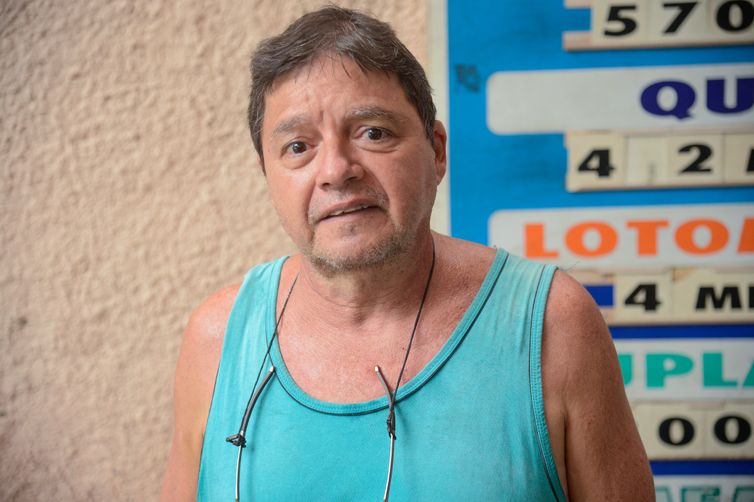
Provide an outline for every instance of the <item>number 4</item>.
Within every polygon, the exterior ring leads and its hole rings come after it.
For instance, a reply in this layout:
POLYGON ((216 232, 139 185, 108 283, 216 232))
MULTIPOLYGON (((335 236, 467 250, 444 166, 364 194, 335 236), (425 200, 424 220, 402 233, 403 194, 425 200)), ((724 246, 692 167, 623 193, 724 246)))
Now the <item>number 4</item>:
POLYGON ((625 183, 625 137, 612 133, 591 133, 571 132, 566 135, 566 147, 568 151, 568 163, 567 186, 569 191, 613 189, 622 188, 625 183))
POLYGON ((624 323, 641 323, 654 322, 658 320, 669 320, 671 313, 671 297, 672 273, 668 270, 649 273, 616 273, 614 284, 614 320, 624 323))
POLYGON ((624 301, 624 305, 643 306, 644 310, 652 312, 656 311, 662 303, 658 300, 657 293, 657 284, 651 283, 640 283, 629 295, 624 301))
POLYGON ((609 177, 611 172, 615 169, 610 163, 610 150, 606 148, 604 149, 593 149, 578 167, 578 172, 588 172, 593 171, 600 177, 609 177))

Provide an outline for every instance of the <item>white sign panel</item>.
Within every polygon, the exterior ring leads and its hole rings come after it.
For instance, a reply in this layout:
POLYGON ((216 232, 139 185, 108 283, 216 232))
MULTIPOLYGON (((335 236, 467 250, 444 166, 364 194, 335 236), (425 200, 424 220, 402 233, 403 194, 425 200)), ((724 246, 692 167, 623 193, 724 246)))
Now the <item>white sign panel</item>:
POLYGON ((754 475, 733 475, 729 476, 654 476, 656 498, 657 502, 754 502, 754 475))
POLYGON ((754 346, 749 339, 693 340, 615 340, 627 395, 630 400, 675 400, 679 401, 704 399, 725 400, 754 400, 754 346))
MULTIPOLYGON (((612 307, 602 306, 602 312, 610 325, 637 325, 659 323, 704 323, 708 322, 725 323, 754 323, 754 268, 737 267, 717 270, 703 268, 667 269, 655 271, 624 271, 616 270, 614 274, 612 307)), ((605 274, 591 277, 599 281, 605 278, 605 274)), ((711 330, 708 336, 713 337, 718 334, 711 330)), ((589 278, 583 277, 587 284, 589 278)))
POLYGON ((752 101, 754 82, 754 66, 750 63, 734 64, 569 70, 513 72, 497 72, 487 80, 487 123, 490 131, 499 134, 534 133, 554 133, 572 130, 601 130, 713 126, 750 125, 754 123, 754 107, 752 101))
POLYGON ((754 265, 754 204, 705 204, 631 207, 605 207, 503 210, 496 211, 489 219, 489 237, 491 245, 504 248, 513 253, 542 262, 555 264, 565 268, 656 266, 718 266, 723 263, 727 265, 754 265))
POLYGON ((632 403, 632 409, 643 444, 650 459, 754 459, 754 436, 751 431, 754 424, 754 403, 735 401, 694 403, 641 401, 632 403))

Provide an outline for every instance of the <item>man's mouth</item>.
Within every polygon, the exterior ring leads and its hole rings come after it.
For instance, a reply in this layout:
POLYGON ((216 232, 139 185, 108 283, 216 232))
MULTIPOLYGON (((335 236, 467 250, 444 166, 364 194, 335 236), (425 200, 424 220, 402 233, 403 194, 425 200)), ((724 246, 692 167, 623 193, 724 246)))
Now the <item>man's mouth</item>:
POLYGON ((351 213, 369 208, 374 207, 366 204, 353 207, 335 211, 327 215, 326 217, 331 217, 338 216, 351 213))
POLYGON ((358 213, 363 212, 366 214, 380 208, 380 205, 373 202, 362 202, 364 203, 349 204, 345 204, 337 206, 322 212, 320 216, 316 216, 309 220, 313 223, 321 222, 327 220, 348 217, 348 215, 355 215, 358 213))
POLYGON ((379 192, 372 190, 368 190, 361 194, 343 194, 343 196, 335 198, 331 200, 313 202, 308 212, 308 220, 311 225, 315 225, 321 222, 329 219, 346 218, 358 218, 360 213, 366 215, 379 212, 384 211, 387 206, 387 198, 379 192))

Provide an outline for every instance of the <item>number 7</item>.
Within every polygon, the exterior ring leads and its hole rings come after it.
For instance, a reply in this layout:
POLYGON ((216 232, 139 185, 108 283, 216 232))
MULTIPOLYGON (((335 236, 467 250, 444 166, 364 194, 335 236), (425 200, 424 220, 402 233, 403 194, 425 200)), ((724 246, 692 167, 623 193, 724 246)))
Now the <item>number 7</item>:
POLYGON ((677 16, 673 19, 664 32, 665 34, 676 33, 680 27, 697 5, 699 1, 688 1, 684 2, 663 2, 663 8, 677 8, 678 10, 677 16))

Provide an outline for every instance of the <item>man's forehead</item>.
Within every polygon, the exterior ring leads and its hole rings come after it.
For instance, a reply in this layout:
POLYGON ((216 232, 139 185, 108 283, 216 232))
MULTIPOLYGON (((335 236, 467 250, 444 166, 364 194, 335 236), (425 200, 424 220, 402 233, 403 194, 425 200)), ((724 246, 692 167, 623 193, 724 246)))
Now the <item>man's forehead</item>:
POLYGON ((398 83, 398 77, 394 73, 365 69, 354 60, 346 56, 334 54, 324 54, 281 75, 273 81, 267 92, 267 97, 288 82, 293 82, 298 86, 306 86, 308 82, 320 77, 327 79, 337 80, 345 77, 355 81, 363 80, 383 82, 390 81, 398 83))
MULTIPOLYGON (((332 79, 334 92, 338 93, 349 85, 342 80, 353 81, 355 86, 350 88, 346 106, 339 111, 345 119, 351 118, 380 119, 401 123, 409 122, 412 115, 418 115, 414 107, 409 101, 396 75, 385 72, 364 70, 355 62, 346 57, 336 56, 328 56, 319 58, 276 79, 265 96, 265 120, 272 128, 271 132, 273 136, 290 131, 314 119, 305 103, 310 91, 306 84, 319 85, 332 79), (272 100, 274 104, 275 112, 270 107, 272 100), (274 125, 269 123, 269 119, 273 121, 274 125)), ((322 97, 318 93, 311 91, 315 96, 322 97)))

